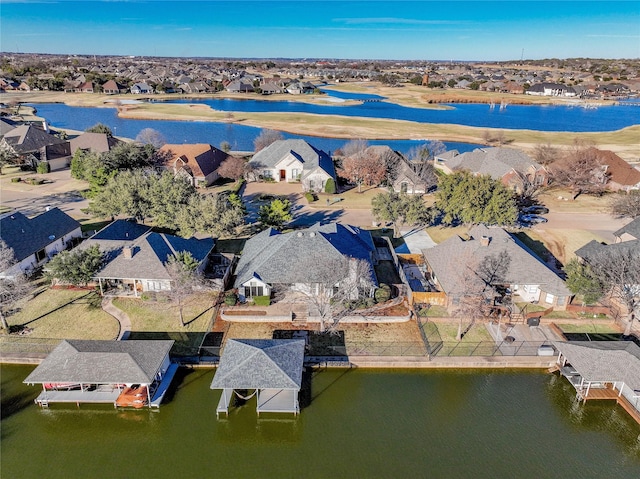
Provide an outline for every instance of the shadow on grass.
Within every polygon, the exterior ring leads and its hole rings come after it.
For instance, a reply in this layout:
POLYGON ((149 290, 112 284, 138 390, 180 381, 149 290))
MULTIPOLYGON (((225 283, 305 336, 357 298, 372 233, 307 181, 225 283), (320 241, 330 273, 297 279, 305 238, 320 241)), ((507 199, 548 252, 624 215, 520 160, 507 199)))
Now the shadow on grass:
POLYGON ((185 327, 194 322, 211 310, 214 309, 214 306, 210 306, 210 307, 204 310, 199 314, 192 319, 184 323, 184 325, 185 327))
POLYGON ((53 309, 23 324, 22 326, 26 326, 31 324, 38 320, 43 318, 72 304, 95 304, 95 299, 91 298, 84 302, 80 300, 89 298, 93 294, 99 302, 99 296, 93 291, 92 291, 78 298, 76 298, 53 309))
POLYGON ((174 331, 169 332, 157 331, 148 332, 136 331, 132 331, 129 336, 128 340, 171 340, 176 341, 171 350, 171 355, 177 357, 196 356, 201 342, 206 332, 200 332, 174 331))

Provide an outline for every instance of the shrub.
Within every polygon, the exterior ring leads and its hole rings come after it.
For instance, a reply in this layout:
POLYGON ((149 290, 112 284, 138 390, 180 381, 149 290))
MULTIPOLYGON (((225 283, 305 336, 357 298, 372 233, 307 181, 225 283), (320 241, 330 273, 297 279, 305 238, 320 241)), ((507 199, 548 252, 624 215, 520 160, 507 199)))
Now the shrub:
POLYGON ((237 180, 234 186, 231 191, 235 194, 238 194, 240 190, 244 184, 245 183, 245 179, 241 179, 237 180))
POLYGON ((256 306, 269 306, 270 304, 270 296, 253 296, 253 301, 256 306))
POLYGON ((36 172, 39 174, 45 174, 50 172, 50 166, 48 162, 39 162, 36 168, 36 172))
POLYGON ((312 193, 310 192, 306 192, 304 195, 308 202, 311 203, 317 200, 316 196, 312 193))
POLYGON ((332 177, 326 180, 325 189, 325 193, 331 194, 335 194, 337 190, 336 191, 336 186, 335 182, 332 177))
POLYGON ((225 295, 224 301, 225 305, 230 306, 232 306, 236 305, 237 301, 237 296, 235 292, 230 292, 225 295))
POLYGON ((14 183, 21 182, 22 180, 22 178, 20 177, 15 177, 11 179, 11 182, 14 183))
POLYGON ((391 287, 387 284, 382 283, 379 288, 376 289, 374 295, 375 301, 378 303, 382 303, 389 300, 391 296, 391 287))

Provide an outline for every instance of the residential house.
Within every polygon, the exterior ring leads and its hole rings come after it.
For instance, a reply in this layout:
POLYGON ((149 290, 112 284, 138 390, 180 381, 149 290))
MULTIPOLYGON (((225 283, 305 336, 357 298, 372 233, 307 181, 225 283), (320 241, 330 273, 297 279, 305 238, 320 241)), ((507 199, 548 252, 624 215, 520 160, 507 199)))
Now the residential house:
POLYGON ((428 278, 438 291, 447 293, 447 308, 454 309, 459 305, 462 298, 469 293, 469 280, 477 286, 480 279, 469 271, 475 271, 484 259, 491 256, 497 258, 504 252, 508 258, 505 274, 499 286, 510 289, 516 301, 534 303, 560 310, 565 309, 572 295, 562 279, 515 237, 500 227, 488 227, 484 225, 476 225, 469 230, 468 239, 464 239, 459 236, 454 236, 432 248, 423 250, 427 268, 428 278))
POLYGON ((4 118, 0 118, 0 138, 4 136, 4 135, 12 130, 17 126, 14 121, 11 120, 3 117, 4 118))
POLYGON ((614 233, 615 238, 616 238, 615 242, 618 243, 627 241, 640 240, 640 217, 633 219, 632 221, 615 232, 614 233))
POLYGON ((25 124, 8 131, 0 141, 0 149, 4 149, 12 152, 20 158, 22 163, 30 164, 35 167, 40 162, 49 160, 48 153, 51 153, 51 169, 59 169, 67 165, 69 160, 69 153, 66 154, 67 158, 61 160, 59 156, 64 154, 65 146, 60 146, 48 149, 44 147, 50 147, 57 145, 67 144, 68 148, 67 142, 34 125, 27 125, 25 124))
POLYGON ((384 158, 388 168, 390 185, 396 193, 419 194, 423 194, 427 192, 430 186, 423 178, 420 173, 422 169, 426 167, 426 164, 422 162, 414 162, 407 160, 404 156, 385 145, 378 145, 368 147, 365 153, 369 152, 373 155, 384 158))
POLYGON ((290 182, 301 181, 304 191, 324 191, 326 181, 330 178, 336 180, 335 168, 330 155, 321 150, 315 148, 304 140, 298 139, 278 140, 256 153, 249 162, 263 179, 272 180, 278 182, 283 181, 290 182))
POLYGON ((198 271, 203 272, 207 265, 209 256, 216 242, 211 238, 200 239, 192 238, 187 239, 172 235, 152 232, 150 227, 125 220, 118 220, 110 224, 82 243, 79 247, 83 249, 97 244, 101 251, 105 252, 105 264, 95 275, 102 294, 130 295, 137 296, 143 292, 158 292, 171 290, 171 277, 166 267, 169 259, 178 252, 189 252, 198 263, 198 271))
POLYGON ((549 174, 546 168, 538 163, 522 151, 510 148, 498 147, 494 148, 481 148, 468 152, 460 154, 449 152, 435 156, 434 167, 449 175, 457 170, 466 170, 476 175, 490 175, 493 179, 501 181, 506 186, 517 192, 522 192, 527 183, 539 186, 546 186, 549 181, 549 174))
POLYGON ((79 149, 95 153, 105 153, 110 151, 114 147, 122 143, 122 141, 112 136, 102 133, 85 132, 69 140, 70 150, 72 155, 79 149))
POLYGON ((91 82, 84 82, 82 83, 76 87, 75 92, 84 93, 94 93, 94 84, 91 82))
POLYGON ((102 90, 104 94, 110 94, 108 95, 117 94, 123 94, 128 91, 127 87, 119 84, 114 80, 109 80, 102 85, 102 90))
POLYGON ((131 93, 134 94, 151 94, 153 93, 153 89, 147 84, 143 82, 139 82, 141 83, 135 83, 130 89, 131 93))
POLYGON ((336 223, 318 224, 306 229, 285 233, 270 228, 247 240, 236 269, 236 279, 235 284, 241 301, 257 296, 270 296, 275 286, 307 293, 313 290, 315 284, 327 281, 322 277, 324 270, 318 266, 320 261, 330 261, 335 258, 346 257, 352 260, 364 260, 370 263, 372 272, 375 248, 370 232, 352 226, 336 223))
POLYGON ((222 162, 228 158, 228 154, 208 144, 165 144, 159 149, 158 154, 165 168, 173 172, 175 176, 179 176, 187 179, 193 185, 197 187, 205 187, 210 185, 219 178, 218 169, 222 162))
POLYGON ((629 164, 612 151, 604 150, 600 150, 592 146, 589 150, 590 154, 594 155, 602 166, 605 172, 606 184, 606 189, 610 191, 627 191, 640 189, 640 171, 629 164))
POLYGON ((532 84, 529 89, 525 93, 529 95, 544 96, 552 96, 575 97, 576 93, 574 89, 570 86, 560 83, 552 83, 545 82, 541 83, 532 84))
POLYGON ((239 79, 231 82, 227 85, 225 89, 230 92, 241 93, 246 93, 253 92, 254 88, 253 84, 239 79))
POLYGON ((72 246, 76 240, 82 236, 80 224, 58 208, 52 208, 30 219, 20 212, 9 213, 0 218, 0 238, 7 246, 13 250, 16 264, 8 270, 0 273, 3 276, 11 276, 20 271, 28 273, 34 269, 43 265, 56 254, 72 246))

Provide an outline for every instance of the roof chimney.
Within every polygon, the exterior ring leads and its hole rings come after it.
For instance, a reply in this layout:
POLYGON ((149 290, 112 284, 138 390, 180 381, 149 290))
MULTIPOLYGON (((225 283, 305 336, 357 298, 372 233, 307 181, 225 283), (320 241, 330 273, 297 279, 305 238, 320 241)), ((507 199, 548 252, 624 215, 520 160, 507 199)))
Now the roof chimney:
POLYGON ((480 242, 481 246, 485 246, 483 247, 489 246, 491 239, 490 237, 483 235, 482 237, 481 235, 480 242))
POLYGON ((133 247, 131 246, 127 246, 123 247, 123 257, 126 259, 132 259, 133 253, 133 247))

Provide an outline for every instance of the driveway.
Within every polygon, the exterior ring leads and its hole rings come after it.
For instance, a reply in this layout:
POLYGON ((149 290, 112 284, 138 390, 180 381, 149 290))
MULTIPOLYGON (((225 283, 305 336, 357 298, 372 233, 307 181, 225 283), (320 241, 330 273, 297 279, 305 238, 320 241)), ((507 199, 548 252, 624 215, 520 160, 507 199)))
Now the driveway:
POLYGON ((547 223, 535 225, 533 228, 537 230, 554 229, 573 229, 590 231, 610 243, 616 241, 613 233, 631 221, 630 219, 618 219, 613 217, 607 213, 557 213, 551 212, 544 215, 548 220, 547 223))
POLYGON ((63 170, 43 175, 29 173, 18 175, 23 179, 33 177, 45 179, 45 183, 41 185, 30 185, 24 182, 12 183, 11 179, 14 175, 0 177, 0 203, 3 208, 9 208, 14 211, 19 211, 28 216, 33 216, 46 211, 46 207, 58 207, 75 219, 82 219, 90 217, 80 210, 88 207, 89 202, 77 192, 87 187, 87 183, 70 178, 70 170, 63 170))

